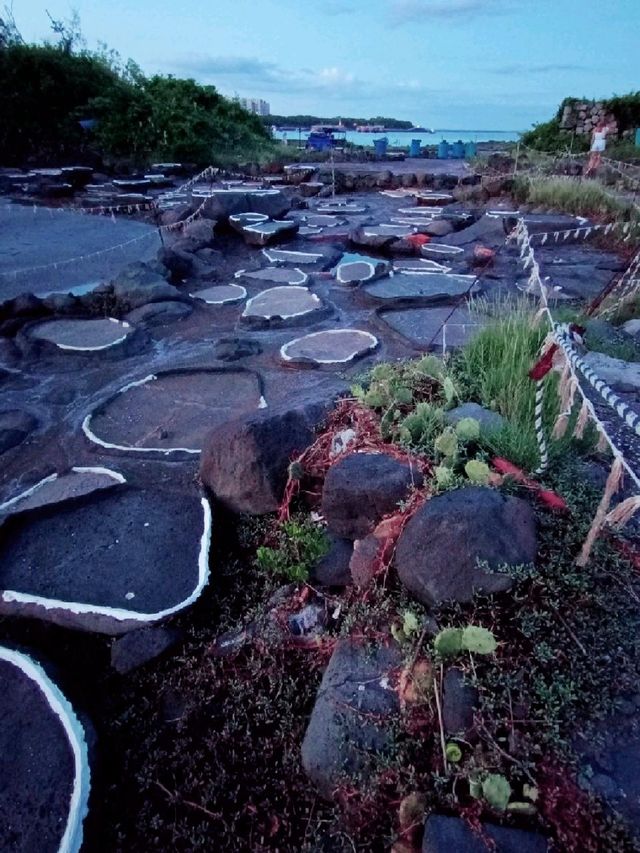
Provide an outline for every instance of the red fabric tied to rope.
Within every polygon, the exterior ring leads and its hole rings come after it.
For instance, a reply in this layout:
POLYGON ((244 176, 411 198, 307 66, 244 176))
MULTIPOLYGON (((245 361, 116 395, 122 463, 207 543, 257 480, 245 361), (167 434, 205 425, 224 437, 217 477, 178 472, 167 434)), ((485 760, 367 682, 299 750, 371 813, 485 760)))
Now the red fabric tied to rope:
POLYGON ((474 249, 474 260, 487 264, 492 261, 495 257, 495 251, 490 248, 478 245, 474 249))
POLYGON ((504 458, 497 457, 492 460, 492 464, 502 477, 510 477, 514 480, 533 492, 536 498, 542 502, 548 508, 557 512, 568 512, 569 508, 565 501, 553 491, 543 489, 540 484, 525 475, 523 471, 518 467, 504 458))
POLYGON ((536 363, 529 372, 529 376, 533 381, 538 381, 546 375, 552 367, 553 359, 554 355, 558 348, 558 344, 553 344, 541 358, 536 363))
POLYGON ((427 235, 421 234, 415 234, 405 237, 406 242, 410 244, 415 250, 419 250, 421 246, 422 246, 430 242, 431 238, 427 235))

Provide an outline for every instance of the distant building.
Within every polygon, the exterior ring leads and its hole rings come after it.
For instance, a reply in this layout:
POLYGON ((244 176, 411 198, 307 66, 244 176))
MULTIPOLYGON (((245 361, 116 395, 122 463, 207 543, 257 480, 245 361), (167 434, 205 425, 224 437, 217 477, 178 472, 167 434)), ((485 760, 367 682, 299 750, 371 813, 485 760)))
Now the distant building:
POLYGON ((240 98, 239 101, 241 105, 248 111, 263 116, 270 115, 270 104, 264 100, 260 99, 240 98))

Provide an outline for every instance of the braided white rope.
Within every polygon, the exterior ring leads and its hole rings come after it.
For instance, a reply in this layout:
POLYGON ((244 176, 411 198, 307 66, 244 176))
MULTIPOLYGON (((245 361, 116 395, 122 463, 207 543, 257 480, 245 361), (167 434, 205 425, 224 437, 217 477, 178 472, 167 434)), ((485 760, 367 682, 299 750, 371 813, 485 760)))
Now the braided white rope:
MULTIPOLYGON (((569 368, 576 385, 576 389, 582 399, 582 403, 587 409, 600 434, 604 437, 614 457, 618 459, 638 490, 640 491, 640 480, 633 470, 598 416, 592 402, 587 396, 580 383, 581 372, 579 373, 565 346, 576 358, 580 359, 572 348, 564 339, 564 335, 559 332, 564 328, 555 322, 548 305, 547 290, 539 275, 539 268, 530 243, 530 237, 525 221, 521 218, 509 239, 514 239, 520 247, 520 254, 524 262, 525 267, 532 266, 530 281, 535 278, 535 282, 538 286, 542 305, 542 310, 549 322, 555 339, 567 357, 569 368)), ((587 380, 595 387, 595 382, 603 383, 596 389, 600 394, 604 386, 611 391, 603 380, 599 380, 593 371, 590 371, 592 377, 587 380)), ((612 409, 620 416, 620 412, 617 407, 617 402, 622 403, 625 421, 628 407, 616 397, 616 402, 612 409)), ((542 463, 542 446, 541 449, 541 465, 542 463)))

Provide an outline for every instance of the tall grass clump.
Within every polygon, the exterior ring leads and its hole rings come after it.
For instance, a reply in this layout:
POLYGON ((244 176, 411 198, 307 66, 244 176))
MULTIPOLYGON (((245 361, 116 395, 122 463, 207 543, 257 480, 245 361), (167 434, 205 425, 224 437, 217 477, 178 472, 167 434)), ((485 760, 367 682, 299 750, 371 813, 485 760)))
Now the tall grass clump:
POLYGON ((522 176, 515 179, 513 193, 518 202, 555 209, 574 215, 596 216, 612 219, 625 218, 638 221, 638 213, 633 204, 614 198, 595 182, 579 181, 539 178, 530 178, 522 176))
MULTIPOLYGON (((527 375, 538 356, 545 334, 544 324, 534 326, 531 307, 527 302, 510 303, 496 306, 494 320, 462 349, 456 357, 453 367, 463 398, 476 401, 488 408, 498 412, 509 422, 502 429, 489 435, 485 440, 489 450, 528 470, 534 469, 538 462, 538 448, 534 425, 535 384, 527 375)), ((547 430, 552 427, 557 410, 555 387, 558 381, 552 378, 545 394, 545 419, 547 430)))

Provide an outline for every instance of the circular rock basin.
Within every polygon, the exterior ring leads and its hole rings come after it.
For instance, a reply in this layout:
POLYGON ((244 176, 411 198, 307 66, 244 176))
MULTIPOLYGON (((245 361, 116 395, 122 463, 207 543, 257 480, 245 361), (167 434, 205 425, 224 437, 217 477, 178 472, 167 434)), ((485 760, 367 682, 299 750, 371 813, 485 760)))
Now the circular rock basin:
POLYGON ((259 294, 248 301, 242 315, 242 320, 265 320, 278 319, 285 320, 302 316, 321 309, 322 305, 320 298, 304 287, 292 286, 283 286, 269 289, 259 294))
POLYGON ((190 294, 191 297, 202 301, 208 304, 217 304, 217 305, 234 303, 242 301, 246 298, 247 292, 245 288, 239 285, 233 284, 229 284, 210 287, 190 294))
POLYGON ((246 212, 244 213, 229 215, 229 223, 234 226, 240 229, 247 226, 267 222, 270 218, 265 214, 250 212, 246 212))
POLYGON ((383 278, 364 286, 364 290, 370 297, 381 303, 391 304, 395 302, 400 303, 423 303, 453 300, 467 293, 474 292, 478 288, 473 286, 477 279, 473 276, 451 275, 433 272, 428 274, 416 275, 409 275, 405 273, 398 273, 391 277, 383 278))
POLYGON ((399 270, 406 274, 429 274, 435 272, 445 273, 450 272, 451 268, 431 259, 422 259, 395 260, 393 266, 395 270, 399 270))
POLYGON ((208 579, 209 571, 208 561, 211 530, 211 513, 209 502, 194 491, 167 491, 163 490, 131 488, 126 485, 94 493, 80 501, 67 501, 11 516, 5 523, 0 541, 0 613, 34 616, 44 620, 87 630, 117 634, 158 621, 183 609, 197 599, 208 579))
POLYGON ((69 702, 39 664, 26 655, 9 648, 0 647, 0 721, 0 752, 3 770, 0 791, 0 849, 14 853, 30 853, 34 851, 60 851, 75 853, 82 845, 83 823, 88 807, 90 775, 84 731, 69 702))
POLYGON ((442 212, 442 208, 429 207, 429 209, 420 208, 414 205, 413 207, 399 208, 397 213, 412 215, 410 216, 420 217, 424 219, 432 219, 442 212))
POLYGON ((302 285, 306 283, 309 276, 298 268, 291 269, 279 267, 268 267, 262 269, 250 271, 240 270, 234 274, 236 278, 248 278, 256 280, 272 282, 280 284, 297 285, 302 285))
POLYGON ((133 332, 133 328, 128 323, 111 318, 101 318, 99 319, 59 319, 42 322, 31 328, 29 332, 30 337, 51 343, 64 350, 89 352, 103 350, 121 343, 133 332))
POLYGON ((370 352, 379 344, 377 338, 368 332, 355 329, 335 329, 310 334, 296 339, 284 345, 281 349, 281 356, 286 362, 293 363, 323 365, 347 363, 370 352))
POLYGON ((366 212, 366 207, 350 202, 336 202, 319 205, 316 209, 318 214, 328 214, 332 215, 351 214, 357 214, 366 212))
POLYGON ((258 375, 248 370, 194 369, 172 371, 150 376, 125 386, 113 397, 85 418, 82 429, 89 440, 104 447, 132 452, 156 452, 165 453, 180 452, 198 454, 208 433, 217 425, 237 416, 266 407, 258 375))
POLYGON ((420 192, 416 197, 418 206, 440 206, 448 204, 454 201, 453 196, 447 193, 427 192, 420 192))

